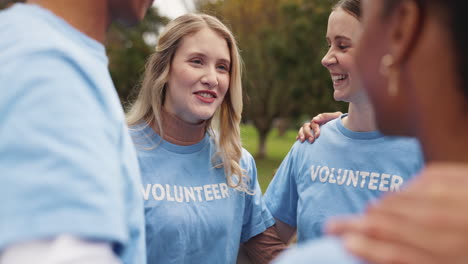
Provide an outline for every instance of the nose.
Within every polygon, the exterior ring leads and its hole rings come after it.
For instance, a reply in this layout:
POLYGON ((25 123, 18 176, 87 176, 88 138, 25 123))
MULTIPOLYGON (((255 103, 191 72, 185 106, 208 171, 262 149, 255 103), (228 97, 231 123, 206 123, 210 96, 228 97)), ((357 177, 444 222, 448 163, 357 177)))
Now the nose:
POLYGON ((327 68, 337 63, 337 60, 335 55, 331 48, 328 51, 322 59, 321 63, 322 63, 323 66, 327 68))
POLYGON ((218 81, 217 74, 215 69, 207 69, 201 79, 201 83, 211 89, 216 88, 214 87, 218 86, 218 81))

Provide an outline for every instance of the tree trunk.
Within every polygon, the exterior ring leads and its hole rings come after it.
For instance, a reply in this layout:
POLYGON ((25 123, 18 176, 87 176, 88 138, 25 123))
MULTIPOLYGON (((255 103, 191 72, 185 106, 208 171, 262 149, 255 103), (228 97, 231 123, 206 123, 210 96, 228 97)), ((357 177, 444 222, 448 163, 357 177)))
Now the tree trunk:
POLYGON ((278 130, 278 136, 280 137, 284 137, 287 131, 289 123, 289 119, 284 117, 280 118, 278 118, 276 122, 276 127, 278 130))
POLYGON ((267 148, 266 144, 267 136, 268 132, 263 132, 259 131, 258 136, 259 134, 258 154, 257 152, 256 158, 258 159, 262 159, 266 158, 267 154, 267 148))

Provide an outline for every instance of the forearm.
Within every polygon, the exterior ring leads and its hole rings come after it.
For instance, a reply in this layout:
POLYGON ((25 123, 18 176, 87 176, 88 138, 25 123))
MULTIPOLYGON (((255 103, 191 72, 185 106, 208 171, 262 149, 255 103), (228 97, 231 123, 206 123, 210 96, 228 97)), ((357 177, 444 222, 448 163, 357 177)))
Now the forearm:
POLYGON ((280 239, 276 225, 273 225, 267 229, 262 233, 252 238, 245 243, 241 245, 245 250, 250 259, 254 261, 254 263, 259 264, 265 264, 269 263, 280 253, 288 246, 280 239))

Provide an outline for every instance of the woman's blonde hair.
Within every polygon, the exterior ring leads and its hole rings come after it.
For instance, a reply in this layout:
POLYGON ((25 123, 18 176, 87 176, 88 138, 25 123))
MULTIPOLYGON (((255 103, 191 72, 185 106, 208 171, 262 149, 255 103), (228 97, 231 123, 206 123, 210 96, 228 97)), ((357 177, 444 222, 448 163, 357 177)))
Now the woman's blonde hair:
POLYGON ((136 100, 131 107, 127 115, 127 122, 130 127, 143 122, 150 124, 157 123, 162 137, 163 131, 161 119, 161 113, 165 97, 166 86, 169 76, 171 63, 183 37, 197 32, 206 27, 217 33, 225 39, 229 47, 231 60, 229 89, 221 105, 216 111, 213 117, 207 120, 207 130, 216 143, 217 151, 212 159, 213 165, 218 168, 223 167, 226 175, 227 183, 230 187, 249 193, 248 184, 250 180, 239 165, 242 153, 242 148, 240 138, 240 123, 243 104, 242 99, 241 70, 242 62, 235 39, 229 29, 215 17, 204 14, 187 14, 179 17, 170 22, 160 36, 156 49, 147 62, 140 91, 136 100))

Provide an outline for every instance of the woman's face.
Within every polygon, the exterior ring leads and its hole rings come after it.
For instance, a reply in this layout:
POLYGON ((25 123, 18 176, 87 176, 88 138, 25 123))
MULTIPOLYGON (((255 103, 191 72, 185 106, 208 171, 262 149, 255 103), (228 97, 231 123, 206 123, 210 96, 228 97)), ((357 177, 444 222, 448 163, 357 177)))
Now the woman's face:
POLYGON ((341 8, 337 8, 329 16, 326 39, 328 43, 329 49, 327 53, 322 60, 322 65, 329 70, 333 82, 334 92, 334 99, 338 101, 355 102, 361 98, 364 93, 356 83, 355 68, 355 64, 354 60, 355 54, 355 48, 360 38, 362 29, 359 20, 341 8))
POLYGON ((202 121, 210 119, 221 104, 229 87, 230 79, 230 51, 226 40, 214 31, 208 28, 204 28, 194 34, 185 36, 182 40, 174 56, 171 66, 164 105, 165 109, 185 121, 191 123, 198 123, 202 121))

